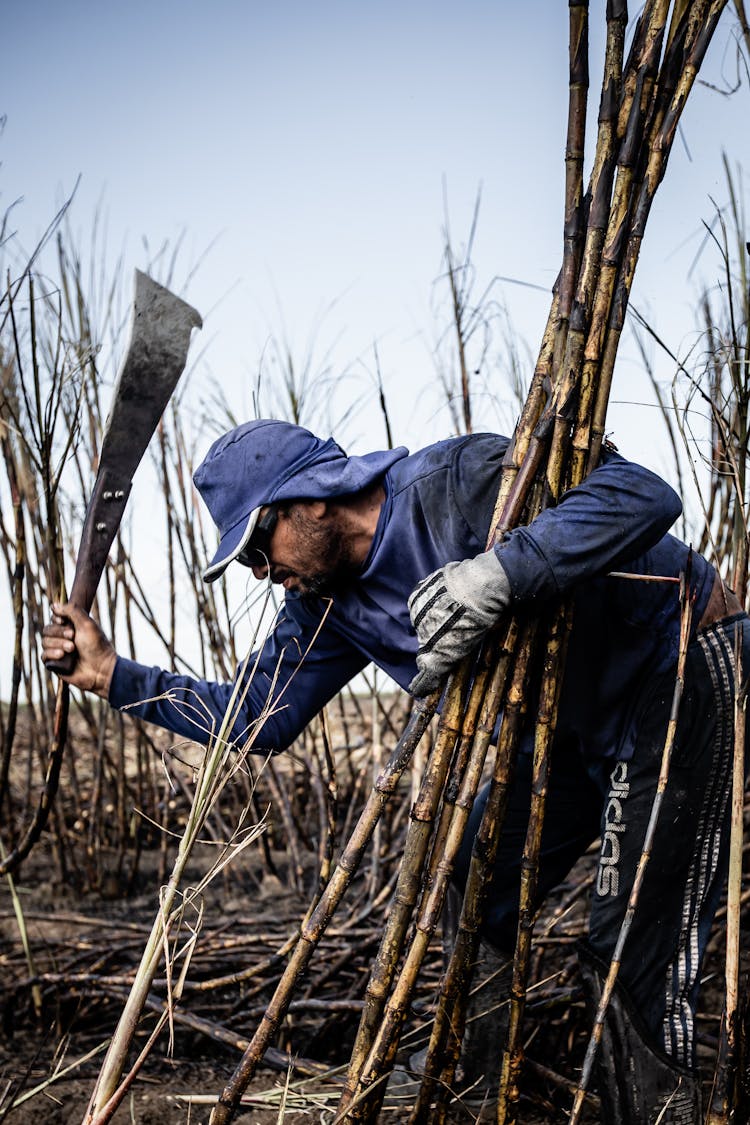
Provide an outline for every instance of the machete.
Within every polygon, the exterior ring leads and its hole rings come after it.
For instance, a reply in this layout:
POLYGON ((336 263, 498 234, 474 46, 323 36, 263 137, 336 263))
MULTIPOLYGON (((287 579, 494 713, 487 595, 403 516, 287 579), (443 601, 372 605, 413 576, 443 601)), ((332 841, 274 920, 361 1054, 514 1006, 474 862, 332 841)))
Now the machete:
MULTIPOLYGON (((192 328, 202 328, 202 319, 195 309, 137 269, 135 275, 135 294, 129 343, 116 382, 110 411, 103 435, 97 475, 86 513, 69 601, 86 612, 90 610, 112 544, 122 519, 135 472, 185 367, 192 328)), ((63 675, 72 674, 76 656, 72 652, 60 660, 48 663, 47 667, 63 675)))

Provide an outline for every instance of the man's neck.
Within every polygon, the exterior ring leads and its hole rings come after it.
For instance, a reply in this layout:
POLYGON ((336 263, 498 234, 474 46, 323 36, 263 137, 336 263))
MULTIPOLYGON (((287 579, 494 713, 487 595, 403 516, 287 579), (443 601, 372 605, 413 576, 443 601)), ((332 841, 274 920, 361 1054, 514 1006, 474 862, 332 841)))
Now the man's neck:
POLYGON ((385 497, 385 489, 380 483, 369 489, 341 499, 337 504, 341 528, 349 540, 352 561, 359 566, 364 563, 370 551, 385 497))

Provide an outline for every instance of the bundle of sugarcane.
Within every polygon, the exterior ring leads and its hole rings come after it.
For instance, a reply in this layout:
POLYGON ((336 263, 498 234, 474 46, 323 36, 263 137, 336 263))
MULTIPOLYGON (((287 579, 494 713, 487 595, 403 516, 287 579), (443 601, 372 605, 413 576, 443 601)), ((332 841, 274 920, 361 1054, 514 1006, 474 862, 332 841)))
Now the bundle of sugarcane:
MULTIPOLYGON (((518 523, 527 523, 567 489, 581 482, 599 457, 616 354, 650 206, 663 176, 681 114, 726 0, 648 0, 634 29, 627 59, 624 50, 627 10, 624 0, 610 0, 595 155, 587 191, 583 191, 583 162, 588 84, 588 3, 570 0, 570 72, 563 259, 531 388, 506 457, 488 548, 518 523)), ((376 1121, 419 969, 439 919, 450 877, 500 711, 503 715, 489 798, 475 843, 456 942, 444 982, 427 1057, 421 1092, 411 1116, 411 1122, 442 1122, 460 1048, 471 967, 475 961, 485 894, 496 851, 524 711, 530 712, 528 697, 531 666, 541 667, 534 748, 531 811, 522 865, 519 924, 511 993, 510 1025, 498 1103, 498 1122, 514 1121, 521 1053, 520 1041, 547 780, 570 618, 569 607, 563 603, 536 620, 514 618, 486 641, 477 660, 461 668, 448 683, 437 734, 414 806, 398 884, 371 978, 336 1122, 376 1121), (410 923, 413 936, 405 950, 410 923)), ((304 924, 299 941, 260 1026, 211 1117, 212 1125, 228 1122, 287 1009, 297 981, 346 889, 379 815, 436 708, 440 692, 416 704, 410 723, 378 782, 319 904, 304 924)))

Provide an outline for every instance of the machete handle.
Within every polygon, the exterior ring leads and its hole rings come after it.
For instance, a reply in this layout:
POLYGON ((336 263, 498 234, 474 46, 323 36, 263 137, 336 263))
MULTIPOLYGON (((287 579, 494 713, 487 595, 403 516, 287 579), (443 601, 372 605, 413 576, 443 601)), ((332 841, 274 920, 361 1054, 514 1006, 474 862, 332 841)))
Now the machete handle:
MULTIPOLYGON (((98 473, 86 514, 69 602, 88 613, 91 609, 99 582, 107 561, 108 554, 121 522, 131 487, 131 480, 109 469, 103 468, 98 473)), ((47 662, 46 668, 66 677, 72 674, 77 658, 75 653, 69 653, 59 660, 47 662)))

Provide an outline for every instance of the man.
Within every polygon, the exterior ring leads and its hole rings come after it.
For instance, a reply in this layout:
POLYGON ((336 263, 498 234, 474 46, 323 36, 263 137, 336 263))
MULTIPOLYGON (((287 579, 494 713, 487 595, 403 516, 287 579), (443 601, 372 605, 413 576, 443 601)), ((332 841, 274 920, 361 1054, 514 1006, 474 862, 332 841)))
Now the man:
MULTIPOLYGON (((672 697, 678 645, 679 608, 675 582, 637 580, 645 575, 676 578, 685 567, 689 549, 666 533, 680 511, 680 500, 662 480, 607 448, 589 478, 527 527, 515 529, 490 553, 484 550, 508 440, 492 434, 446 440, 410 456, 404 448, 350 458, 336 445, 288 423, 263 420, 242 425, 215 442, 194 480, 220 531, 220 544, 203 578, 213 582, 233 560, 286 587, 284 607, 270 641, 239 670, 243 688, 232 726, 233 740, 259 750, 283 750, 337 691, 372 660, 413 694, 428 694, 507 610, 536 611, 565 593, 573 596, 574 614, 554 748, 540 871, 540 897, 559 881, 596 837, 602 839, 588 941, 582 952, 583 979, 594 1003, 619 932, 654 796, 672 697)), ((705 559, 693 556, 694 622, 672 770, 649 867, 605 1027, 600 1084, 607 1122, 697 1121, 700 1093, 694 1073, 694 1018, 700 967, 726 866, 727 818, 732 757, 735 630, 741 634, 745 667, 750 666, 750 628, 739 604, 705 559)), ((42 644, 48 661, 75 650, 78 658, 71 682, 180 735, 204 740, 221 722, 235 685, 202 682, 118 657, 93 620, 70 606, 58 605, 42 644)), ((496 951, 512 950, 515 938, 520 857, 528 814, 530 761, 527 744, 519 758, 483 934, 496 951)), ((478 827, 486 792, 476 801, 469 837, 478 827)), ((471 840, 465 846, 457 878, 465 878, 471 840)))

